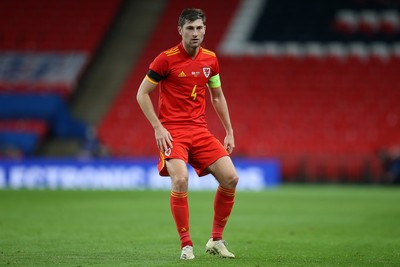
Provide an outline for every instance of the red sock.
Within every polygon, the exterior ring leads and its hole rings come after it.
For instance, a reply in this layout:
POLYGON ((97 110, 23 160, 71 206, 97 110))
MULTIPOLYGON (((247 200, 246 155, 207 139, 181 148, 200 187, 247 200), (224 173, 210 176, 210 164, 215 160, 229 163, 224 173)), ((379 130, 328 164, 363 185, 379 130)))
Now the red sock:
POLYGON ((181 248, 188 245, 193 246, 190 236, 189 231, 189 212, 188 203, 187 192, 171 192, 170 199, 170 204, 172 213, 180 239, 181 243, 181 248))
POLYGON ((222 239, 222 234, 231 212, 234 204, 235 189, 227 189, 219 186, 216 193, 214 201, 214 216, 212 228, 212 237, 214 241, 222 239))

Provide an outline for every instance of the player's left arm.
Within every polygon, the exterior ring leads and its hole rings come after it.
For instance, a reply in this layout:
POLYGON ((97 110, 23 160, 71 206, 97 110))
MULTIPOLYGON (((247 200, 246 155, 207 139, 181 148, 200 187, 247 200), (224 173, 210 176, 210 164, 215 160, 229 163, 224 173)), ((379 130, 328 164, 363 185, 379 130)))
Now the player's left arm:
POLYGON ((211 99, 212 104, 225 129, 226 133, 226 136, 224 140, 224 146, 228 153, 231 154, 235 146, 233 130, 230 118, 227 102, 225 97, 221 86, 220 85, 216 87, 213 87, 209 86, 209 88, 211 99))

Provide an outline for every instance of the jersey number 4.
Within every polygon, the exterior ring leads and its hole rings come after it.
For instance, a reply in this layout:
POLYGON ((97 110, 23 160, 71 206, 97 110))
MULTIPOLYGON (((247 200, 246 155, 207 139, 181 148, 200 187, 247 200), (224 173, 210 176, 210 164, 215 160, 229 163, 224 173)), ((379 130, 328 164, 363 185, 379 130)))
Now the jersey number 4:
POLYGON ((193 98, 193 100, 196 100, 197 95, 196 90, 197 86, 196 84, 193 88, 191 95, 193 98))

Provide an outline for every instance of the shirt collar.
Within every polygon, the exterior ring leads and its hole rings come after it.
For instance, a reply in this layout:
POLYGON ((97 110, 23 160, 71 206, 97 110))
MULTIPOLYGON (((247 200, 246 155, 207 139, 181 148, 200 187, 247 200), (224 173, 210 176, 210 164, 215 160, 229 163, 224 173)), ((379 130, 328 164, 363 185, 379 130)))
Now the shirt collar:
MULTIPOLYGON (((179 50, 187 57, 191 59, 191 57, 184 48, 183 45, 182 41, 181 41, 178 46, 179 50)), ((200 46, 198 53, 194 59, 196 59, 199 55, 200 54, 202 53, 202 47, 200 46)))

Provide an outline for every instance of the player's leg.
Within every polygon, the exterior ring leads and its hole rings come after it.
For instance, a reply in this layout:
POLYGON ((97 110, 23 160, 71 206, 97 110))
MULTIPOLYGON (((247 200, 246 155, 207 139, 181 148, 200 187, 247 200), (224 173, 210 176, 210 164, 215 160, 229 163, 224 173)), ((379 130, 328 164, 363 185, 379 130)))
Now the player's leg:
POLYGON ((228 189, 236 189, 237 184, 239 179, 236 170, 232 161, 230 157, 228 156, 223 156, 215 161, 215 162, 208 167, 209 172, 216 178, 220 186, 221 186, 228 189))
POLYGON ((168 173, 171 178, 171 186, 172 191, 177 192, 187 192, 188 190, 188 171, 187 166, 184 160, 178 159, 170 159, 165 162, 168 172, 168 173))
POLYGON ((223 232, 233 207, 237 184, 239 179, 232 161, 228 155, 220 158, 211 165, 209 166, 208 170, 217 180, 219 184, 214 200, 214 213, 211 237, 206 246, 206 252, 217 254, 223 257, 234 258, 234 254, 228 251, 226 247, 226 242, 222 238, 223 232))
POLYGON ((176 226, 180 238, 182 251, 181 255, 181 259, 194 259, 193 250, 193 244, 190 237, 189 226, 189 213, 187 193, 188 191, 188 172, 186 164, 183 160, 177 159, 170 159, 166 161, 166 166, 169 174, 171 178, 171 189, 170 202, 171 210, 176 226))

